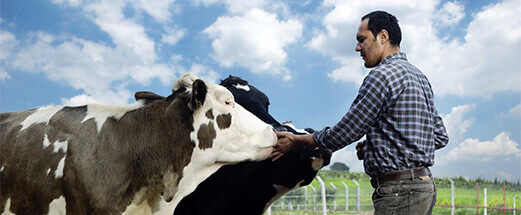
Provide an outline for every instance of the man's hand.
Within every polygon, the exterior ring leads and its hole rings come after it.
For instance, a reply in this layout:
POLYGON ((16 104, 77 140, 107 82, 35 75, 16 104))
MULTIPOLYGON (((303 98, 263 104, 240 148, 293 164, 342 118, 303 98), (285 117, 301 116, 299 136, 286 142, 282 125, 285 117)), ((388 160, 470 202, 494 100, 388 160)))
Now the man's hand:
POLYGON ((278 159, 282 156, 287 152, 294 148, 296 145, 296 138, 294 134, 289 132, 276 132, 276 133, 278 140, 277 144, 273 147, 274 149, 272 153, 268 158, 268 159, 272 159, 272 161, 274 161, 278 159))
POLYGON ((366 140, 364 140, 360 142, 356 145, 357 155, 357 156, 359 160, 363 160, 365 155, 365 150, 366 140))

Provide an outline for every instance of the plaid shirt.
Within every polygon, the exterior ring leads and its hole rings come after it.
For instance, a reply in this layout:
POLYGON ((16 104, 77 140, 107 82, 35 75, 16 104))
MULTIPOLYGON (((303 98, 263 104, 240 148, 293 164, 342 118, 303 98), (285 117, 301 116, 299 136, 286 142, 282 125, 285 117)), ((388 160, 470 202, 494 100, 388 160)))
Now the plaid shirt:
POLYGON ((404 53, 395 53, 388 56, 366 76, 359 90, 359 94, 346 114, 334 127, 327 127, 313 134, 313 138, 318 145, 336 151, 367 135, 367 141, 365 151, 364 165, 366 173, 372 177, 378 176, 385 173, 414 168, 432 166, 434 162, 434 151, 443 147, 448 143, 448 136, 442 120, 435 107, 432 88, 426 76, 417 68, 408 62, 404 53))

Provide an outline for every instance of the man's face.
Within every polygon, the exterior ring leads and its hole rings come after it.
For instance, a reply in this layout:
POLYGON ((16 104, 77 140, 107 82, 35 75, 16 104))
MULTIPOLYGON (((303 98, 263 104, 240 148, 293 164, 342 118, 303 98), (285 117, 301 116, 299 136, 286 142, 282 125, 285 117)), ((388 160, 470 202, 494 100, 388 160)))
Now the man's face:
POLYGON ((368 19, 363 19, 360 25, 357 33, 356 38, 358 42, 356 46, 355 51, 360 52, 360 54, 365 63, 363 64, 367 68, 371 68, 376 66, 380 63, 383 52, 383 46, 378 38, 379 37, 375 38, 371 31, 368 28, 368 19))

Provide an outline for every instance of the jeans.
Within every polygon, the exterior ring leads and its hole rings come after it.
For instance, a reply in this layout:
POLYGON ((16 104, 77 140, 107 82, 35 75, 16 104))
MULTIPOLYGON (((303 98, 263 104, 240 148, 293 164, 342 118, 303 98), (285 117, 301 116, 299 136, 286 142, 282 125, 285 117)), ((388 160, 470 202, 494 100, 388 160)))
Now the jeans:
POLYGON ((434 181, 431 176, 426 177, 393 181, 389 181, 382 184, 376 188, 372 196, 374 206, 375 210, 374 215, 389 215, 393 214, 400 215, 411 215, 432 214, 432 210, 436 202, 436 189, 434 181))

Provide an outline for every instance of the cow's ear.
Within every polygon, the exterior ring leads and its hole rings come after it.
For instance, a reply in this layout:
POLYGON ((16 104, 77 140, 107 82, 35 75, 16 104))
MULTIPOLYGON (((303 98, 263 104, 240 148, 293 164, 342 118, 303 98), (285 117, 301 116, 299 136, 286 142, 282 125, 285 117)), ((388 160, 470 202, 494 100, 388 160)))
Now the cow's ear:
POLYGON ((192 91, 190 103, 190 108, 193 110, 195 110, 199 108, 204 104, 206 95, 207 93, 207 87, 205 83, 200 79, 198 79, 194 81, 192 85, 192 91))
POLYGON ((144 91, 138 91, 140 92, 136 92, 134 96, 136 101, 143 101, 146 105, 155 101, 163 100, 166 98, 162 96, 160 96, 152 92, 144 91))

